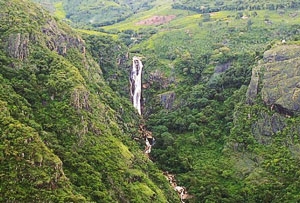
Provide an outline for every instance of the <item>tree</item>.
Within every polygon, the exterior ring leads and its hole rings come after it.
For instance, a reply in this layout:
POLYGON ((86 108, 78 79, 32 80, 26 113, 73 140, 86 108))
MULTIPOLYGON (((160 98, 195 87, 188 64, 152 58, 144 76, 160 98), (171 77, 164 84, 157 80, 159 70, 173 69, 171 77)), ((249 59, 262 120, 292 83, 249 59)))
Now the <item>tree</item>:
POLYGON ((195 123, 191 123, 188 128, 188 130, 192 130, 193 132, 194 135, 194 132, 198 130, 200 127, 195 123))
POLYGON ((236 19, 239 19, 243 17, 243 12, 238 12, 236 15, 236 19))
POLYGON ((251 30, 251 25, 252 27, 253 23, 251 19, 250 18, 247 22, 247 29, 248 31, 251 30))
POLYGON ((201 16, 203 17, 203 22, 209 22, 210 20, 210 14, 209 13, 205 13, 201 16))

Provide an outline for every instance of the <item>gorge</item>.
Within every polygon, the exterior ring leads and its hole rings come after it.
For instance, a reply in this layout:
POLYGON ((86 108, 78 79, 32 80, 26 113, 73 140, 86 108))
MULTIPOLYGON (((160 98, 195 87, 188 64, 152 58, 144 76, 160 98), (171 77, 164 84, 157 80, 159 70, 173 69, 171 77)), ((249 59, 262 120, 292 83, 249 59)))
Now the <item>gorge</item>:
POLYGON ((300 192, 300 87, 299 83, 300 45, 299 2, 295 0, 245 1, 161 0, 122 1, 99 0, 0 0, 0 202, 64 202, 177 203, 186 196, 185 203, 226 202, 300 202, 300 192), (42 6, 50 9, 49 14, 42 6))

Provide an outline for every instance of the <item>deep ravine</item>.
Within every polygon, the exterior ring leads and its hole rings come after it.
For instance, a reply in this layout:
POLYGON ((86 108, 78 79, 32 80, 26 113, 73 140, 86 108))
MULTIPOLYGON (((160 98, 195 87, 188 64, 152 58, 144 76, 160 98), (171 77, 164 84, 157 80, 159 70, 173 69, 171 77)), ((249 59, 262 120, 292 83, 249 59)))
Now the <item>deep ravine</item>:
MULTIPOLYGON (((135 109, 137 109, 138 113, 142 116, 142 101, 141 103, 142 97, 142 73, 143 65, 141 61, 138 57, 134 56, 132 60, 132 67, 130 75, 130 92, 132 103, 135 109)), ((177 182, 174 174, 169 174, 168 172, 164 172, 164 175, 170 184, 173 188, 178 194, 180 198, 180 203, 184 203, 184 200, 189 199, 193 197, 192 195, 188 194, 187 189, 183 186, 181 186, 177 185, 177 182)), ((148 131, 145 126, 146 125, 140 125, 140 133, 142 138, 145 142, 145 147, 144 152, 149 159, 150 159, 150 155, 152 148, 152 147, 155 143, 155 139, 152 134, 152 132, 148 131)))

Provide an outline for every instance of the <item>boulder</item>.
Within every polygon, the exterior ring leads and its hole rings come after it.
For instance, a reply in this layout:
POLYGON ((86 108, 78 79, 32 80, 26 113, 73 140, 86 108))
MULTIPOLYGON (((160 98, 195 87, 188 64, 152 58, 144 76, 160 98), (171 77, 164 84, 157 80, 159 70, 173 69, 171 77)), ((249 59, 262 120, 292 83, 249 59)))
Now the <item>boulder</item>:
POLYGON ((256 97, 258 93, 259 84, 262 84, 261 94, 263 102, 274 110, 281 114, 289 115, 289 116, 300 113, 300 46, 296 45, 282 45, 273 48, 265 52, 263 60, 261 64, 253 69, 251 81, 248 88, 247 94, 247 98, 246 102, 249 104, 253 104, 256 97), (259 77, 260 73, 262 75, 260 79, 259 77))
MULTIPOLYGON (((263 87, 261 91, 263 101, 268 105, 275 107, 277 111, 284 114, 291 115, 295 113, 300 113, 300 90, 299 86, 300 78, 300 56, 295 58, 287 59, 283 61, 276 62, 265 64, 264 69, 264 75, 262 80, 263 84, 263 87)), ((281 58, 286 57, 282 56, 281 58)), ((300 51, 300 45, 299 48, 300 51)))
POLYGON ((20 60, 24 60, 29 54, 29 34, 27 33, 22 34, 20 33, 13 33, 9 35, 8 40, 8 46, 7 44, 8 50, 7 49, 9 56, 20 60))
POLYGON ((260 112, 260 115, 258 115, 258 118, 255 123, 252 124, 252 132, 257 141, 262 144, 268 144, 272 141, 271 136, 276 133, 281 131, 285 128, 286 124, 285 121, 285 117, 284 117, 278 113, 275 113, 271 115, 265 112, 260 112))
POLYGON ((167 92, 159 95, 161 104, 165 107, 164 108, 168 109, 172 109, 174 101, 175 101, 176 95, 175 97, 175 92, 171 91, 172 92, 167 92))

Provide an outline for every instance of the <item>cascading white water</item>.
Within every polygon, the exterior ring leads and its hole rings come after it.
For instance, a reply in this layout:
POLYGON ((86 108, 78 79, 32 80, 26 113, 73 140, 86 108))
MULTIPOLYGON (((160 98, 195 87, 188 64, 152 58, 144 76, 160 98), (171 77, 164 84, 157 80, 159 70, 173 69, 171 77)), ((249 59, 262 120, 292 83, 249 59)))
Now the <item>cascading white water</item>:
POLYGON ((133 63, 130 78, 130 91, 132 99, 133 106, 137 109, 139 114, 141 115, 141 93, 142 85, 141 87, 142 77, 142 71, 143 65, 139 58, 135 56, 133 58, 133 63))

